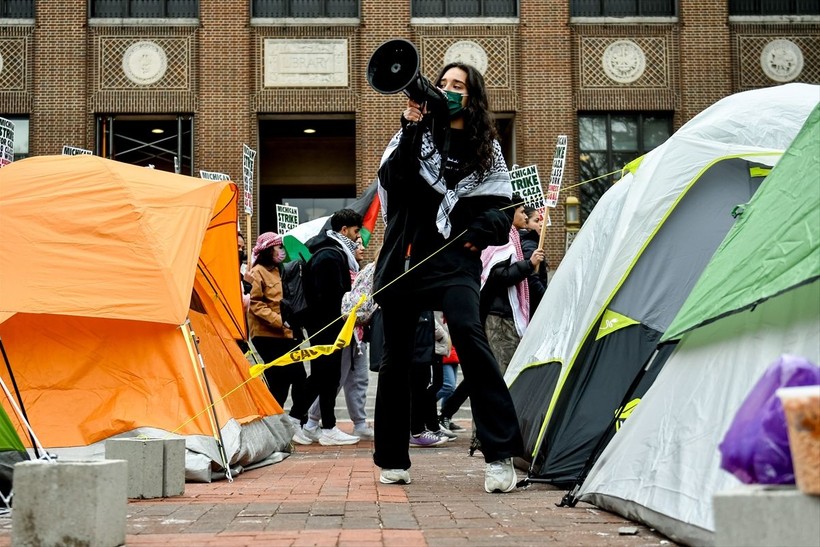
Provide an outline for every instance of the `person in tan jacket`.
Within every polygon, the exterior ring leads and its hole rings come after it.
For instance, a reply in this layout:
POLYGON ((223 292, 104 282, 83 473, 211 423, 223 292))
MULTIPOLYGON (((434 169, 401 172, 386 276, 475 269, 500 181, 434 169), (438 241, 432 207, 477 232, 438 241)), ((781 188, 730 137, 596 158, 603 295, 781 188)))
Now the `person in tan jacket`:
MULTIPOLYGON (((280 309, 280 305, 283 295, 283 288, 281 280, 282 266, 285 256, 281 236, 273 232, 265 232, 259 236, 253 250, 253 266, 250 272, 252 278, 248 316, 249 334, 251 341, 264 362, 268 363, 291 351, 296 344, 291 331, 284 326, 280 309)), ((306 376, 305 368, 302 363, 293 363, 285 366, 273 366, 264 370, 264 376, 270 392, 283 408, 290 391, 293 402, 301 399, 306 376)))

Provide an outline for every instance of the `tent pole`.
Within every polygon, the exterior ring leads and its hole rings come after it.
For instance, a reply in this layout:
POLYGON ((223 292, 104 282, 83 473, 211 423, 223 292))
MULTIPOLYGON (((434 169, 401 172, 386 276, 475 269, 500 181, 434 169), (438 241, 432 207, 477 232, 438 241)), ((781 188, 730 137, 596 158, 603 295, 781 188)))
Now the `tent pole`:
POLYGON ((582 470, 576 479, 571 490, 566 493, 559 504, 555 504, 559 507, 575 507, 578 501, 577 495, 587 476, 600 455, 608 443, 609 437, 609 433, 615 426, 619 417, 620 411, 624 409, 637 388, 641 381, 657 359, 659 352, 658 345, 655 349, 636 376, 623 397, 619 406, 608 426, 600 436, 593 451, 590 454, 582 470))
POLYGON ((220 427, 210 386, 206 372, 204 360, 200 351, 197 337, 190 324, 190 319, 186 317, 186 329, 193 344, 204 381, 207 394, 210 404, 211 411, 215 427, 216 439, 225 470, 226 477, 231 483, 233 480, 231 473, 230 467, 225 449, 220 427))
POLYGON ((39 460, 41 456, 38 446, 40 442, 36 442, 36 438, 30 426, 28 418, 14 374, 10 365, 2 338, 0 338, 0 352, 1 352, 19 404, 19 409, 14 401, 4 382, 3 388, 8 398, 23 422, 28 432, 36 456, 39 460))

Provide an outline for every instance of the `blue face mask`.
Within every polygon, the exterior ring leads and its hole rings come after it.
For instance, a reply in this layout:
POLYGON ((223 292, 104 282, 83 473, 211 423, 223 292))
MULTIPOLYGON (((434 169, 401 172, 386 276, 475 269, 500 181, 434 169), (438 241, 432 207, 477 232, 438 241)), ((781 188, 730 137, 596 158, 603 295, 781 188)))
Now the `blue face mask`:
POLYGON ((463 111, 462 100, 467 96, 460 93, 448 90, 441 90, 445 95, 447 99, 447 103, 449 114, 451 118, 455 117, 463 111))

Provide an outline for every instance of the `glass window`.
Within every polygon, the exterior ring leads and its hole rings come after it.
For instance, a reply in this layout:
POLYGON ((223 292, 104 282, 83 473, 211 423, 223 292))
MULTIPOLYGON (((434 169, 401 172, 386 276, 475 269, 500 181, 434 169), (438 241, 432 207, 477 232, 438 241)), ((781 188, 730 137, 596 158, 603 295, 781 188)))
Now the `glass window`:
POLYGON ((586 218, 600 197, 620 176, 620 172, 609 174, 619 170, 631 161, 655 148, 667 140, 672 133, 672 115, 668 113, 591 113, 579 115, 579 160, 581 181, 591 181, 580 186, 582 218, 586 218))
POLYGON ((9 18, 13 19, 20 18, 34 18, 35 14, 34 5, 34 0, 0 0, 0 18, 9 18))
POLYGON ((729 5, 729 15, 820 15, 820 0, 730 0, 729 5))
POLYGON ((193 120, 191 116, 185 115, 176 116, 170 115, 148 116, 123 115, 119 116, 101 116, 97 118, 97 126, 96 155, 135 165, 188 175, 193 175, 193 120))
POLYGON ((198 0, 90 0, 89 15, 93 18, 198 18, 198 0))
POLYGON ((359 18, 359 0, 252 0, 252 17, 261 18, 359 18))
POLYGON ((648 17, 669 16, 675 16, 675 0, 571 0, 571 15, 578 17, 617 17, 640 16, 648 17))
MULTIPOLYGON (((13 155, 14 161, 28 157, 29 153, 29 118, 27 117, 8 115, 10 116, 0 116, 14 125, 13 140, 13 155)), ((2 136, 4 139, 8 137, 4 130, 2 136)), ((6 144, 4 141, 3 147, 5 151, 6 144)))
POLYGON ((518 17, 517 0, 412 0, 412 17, 518 17))

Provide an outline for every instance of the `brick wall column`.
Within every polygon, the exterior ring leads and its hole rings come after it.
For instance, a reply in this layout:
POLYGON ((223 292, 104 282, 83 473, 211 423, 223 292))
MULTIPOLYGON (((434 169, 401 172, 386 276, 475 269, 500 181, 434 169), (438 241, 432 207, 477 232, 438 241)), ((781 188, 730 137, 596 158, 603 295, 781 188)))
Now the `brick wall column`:
MULTIPOLYGON (((522 166, 536 164, 545 192, 549 179, 557 136, 561 134, 568 134, 568 149, 563 181, 564 186, 571 186, 576 178, 576 163, 575 120, 573 102, 572 68, 569 46, 572 42, 569 24, 569 3, 561 0, 549 0, 541 2, 522 2, 520 17, 520 56, 521 61, 519 83, 520 109, 516 118, 516 131, 517 163, 522 166)), ((546 249, 548 262, 553 270, 557 266, 564 254, 565 241, 563 201, 568 192, 561 191, 558 206, 548 210, 553 224, 547 231, 546 249)))
POLYGON ((39 0, 35 2, 36 12, 36 24, 33 35, 34 44, 33 75, 33 104, 30 127, 30 155, 60 154, 63 144, 93 149, 92 142, 86 142, 87 111, 86 90, 88 64, 87 55, 87 0, 39 0))
MULTIPOLYGON (((228 173, 240 189, 239 217, 241 225, 245 226, 245 215, 241 197, 242 181, 242 142, 257 150, 257 136, 256 119, 250 107, 252 53, 249 28, 250 2, 232 2, 229 6, 221 0, 200 0, 200 28, 198 36, 199 70, 198 109, 195 115, 195 174, 200 169, 228 173)), ((259 161, 257 156, 257 174, 259 161)))
MULTIPOLYGON (((406 103, 406 96, 402 93, 394 95, 382 95, 373 90, 367 82, 366 71, 369 59, 378 46, 388 39, 402 38, 414 41, 409 24, 410 16, 410 2, 385 2, 381 0, 361 0, 361 8, 360 45, 358 58, 352 59, 353 70, 357 72, 352 81, 359 81, 359 107, 356 115, 357 171, 357 189, 359 194, 376 178, 381 156, 390 139, 400 127, 400 115, 406 103)), ((383 224, 379 221, 376 226, 378 241, 382 240, 383 224)))
POLYGON ((680 0, 680 59, 681 107, 674 124, 678 127, 715 102, 732 93, 732 71, 730 33, 728 22, 728 2, 721 0, 680 0))

